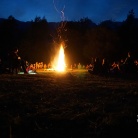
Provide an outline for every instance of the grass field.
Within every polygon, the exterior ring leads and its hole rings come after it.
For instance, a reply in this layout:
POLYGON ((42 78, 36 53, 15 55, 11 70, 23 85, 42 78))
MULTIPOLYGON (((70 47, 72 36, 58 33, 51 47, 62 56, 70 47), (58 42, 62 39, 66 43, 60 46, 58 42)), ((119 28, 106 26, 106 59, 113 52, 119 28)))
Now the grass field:
POLYGON ((52 71, 38 72, 38 74, 17 74, 19 75, 1 74, 0 77, 0 138, 60 138, 101 138, 134 137, 134 135, 138 135, 138 124, 137 120, 138 110, 138 80, 130 80, 118 78, 105 77, 97 76, 90 74, 86 71, 79 71, 68 71, 64 73, 59 73, 52 71))

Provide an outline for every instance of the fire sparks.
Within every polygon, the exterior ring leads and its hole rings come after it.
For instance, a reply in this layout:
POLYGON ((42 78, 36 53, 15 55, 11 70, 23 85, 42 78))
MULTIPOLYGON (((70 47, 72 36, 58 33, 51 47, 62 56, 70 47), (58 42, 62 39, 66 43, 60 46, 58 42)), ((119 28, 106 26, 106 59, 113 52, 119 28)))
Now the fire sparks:
POLYGON ((57 33, 59 38, 59 42, 62 42, 60 46, 59 52, 57 56, 55 57, 54 61, 54 65, 53 66, 54 70, 58 71, 59 72, 64 72, 65 70, 66 65, 65 64, 65 59, 64 50, 64 46, 65 46, 63 41, 64 39, 63 40, 61 33, 62 35, 64 30, 65 32, 65 28, 66 22, 64 22, 65 18, 64 14, 65 4, 64 6, 61 11, 61 12, 59 12, 60 10, 57 9, 56 5, 55 0, 53 0, 53 3, 55 8, 57 12, 61 14, 61 17, 62 21, 60 26, 57 30, 57 33))

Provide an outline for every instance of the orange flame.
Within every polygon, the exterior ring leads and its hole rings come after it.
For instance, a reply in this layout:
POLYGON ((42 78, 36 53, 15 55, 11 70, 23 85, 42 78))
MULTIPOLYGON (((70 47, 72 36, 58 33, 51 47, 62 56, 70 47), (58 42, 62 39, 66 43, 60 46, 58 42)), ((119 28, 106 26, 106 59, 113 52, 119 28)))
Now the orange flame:
POLYGON ((58 56, 56 68, 57 71, 61 72, 65 71, 65 57, 63 45, 61 44, 58 56))

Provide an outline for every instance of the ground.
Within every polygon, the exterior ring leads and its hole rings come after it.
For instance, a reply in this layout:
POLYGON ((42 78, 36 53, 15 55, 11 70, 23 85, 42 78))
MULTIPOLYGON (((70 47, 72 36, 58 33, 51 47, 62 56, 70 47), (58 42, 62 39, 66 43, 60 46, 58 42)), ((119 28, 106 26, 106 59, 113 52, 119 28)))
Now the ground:
POLYGON ((75 137, 84 138, 115 138, 120 136, 125 137, 134 137, 134 135, 137 135, 138 129, 137 114, 138 116, 138 81, 135 79, 128 79, 99 76, 94 75, 90 74, 87 70, 70 70, 63 73, 59 73, 55 71, 40 71, 36 74, 19 74, 15 75, 7 74, 1 74, 0 77, 0 137, 5 138, 44 138, 48 137, 63 138, 77 138, 75 137))

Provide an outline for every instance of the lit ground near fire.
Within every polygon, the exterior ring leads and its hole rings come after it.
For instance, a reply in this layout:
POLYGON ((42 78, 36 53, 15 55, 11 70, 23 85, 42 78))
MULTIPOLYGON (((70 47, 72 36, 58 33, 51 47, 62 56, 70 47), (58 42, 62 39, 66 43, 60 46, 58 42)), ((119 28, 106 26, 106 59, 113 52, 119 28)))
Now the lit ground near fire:
POLYGON ((44 138, 48 137, 65 138, 99 138, 104 137, 108 138, 125 137, 134 137, 134 135, 137 135, 138 129, 137 114, 138 116, 138 80, 130 80, 118 78, 105 77, 97 76, 89 74, 87 70, 73 71, 70 70, 63 73, 59 73, 54 71, 40 71, 36 74, 20 74, 16 75, 2 74, 0 76, 0 137, 3 138, 9 137, 10 138, 44 138))

